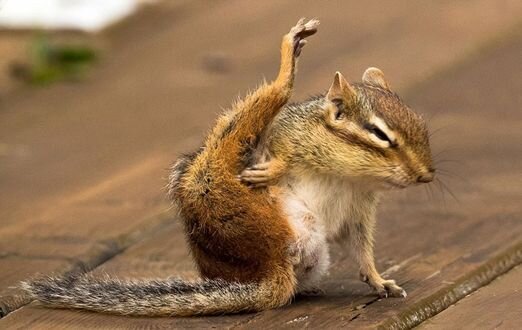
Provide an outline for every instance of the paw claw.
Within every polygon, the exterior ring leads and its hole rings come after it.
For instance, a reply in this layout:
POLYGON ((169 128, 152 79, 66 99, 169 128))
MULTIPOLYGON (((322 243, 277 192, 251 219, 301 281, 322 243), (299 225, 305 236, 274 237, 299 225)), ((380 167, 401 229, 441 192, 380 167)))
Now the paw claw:
POLYGON ((408 295, 405 290, 396 284, 395 280, 385 280, 379 277, 374 279, 370 278, 366 274, 360 273, 360 279, 365 282, 377 291, 378 296, 381 298, 396 297, 400 297, 404 298, 408 295))
POLYGON ((388 292, 385 290, 381 290, 383 291, 379 291, 378 294, 380 298, 388 298, 388 292))
POLYGON ((405 290, 396 284, 394 280, 386 280, 388 281, 384 281, 383 285, 389 297, 401 297, 403 298, 407 296, 407 294, 405 290))

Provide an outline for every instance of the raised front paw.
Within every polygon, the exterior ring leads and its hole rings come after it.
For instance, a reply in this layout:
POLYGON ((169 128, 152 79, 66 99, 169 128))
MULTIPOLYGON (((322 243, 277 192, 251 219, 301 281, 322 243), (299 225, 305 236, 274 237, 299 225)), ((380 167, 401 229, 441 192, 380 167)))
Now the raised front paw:
POLYGON ((247 184, 251 187, 255 188, 264 187, 276 182, 280 178, 283 173, 285 169, 285 163, 281 161, 276 158, 266 162, 255 164, 245 169, 238 177, 240 181, 247 184))
POLYGON ((252 166, 247 168, 243 171, 239 177, 241 182, 245 183, 254 188, 264 187, 268 185, 270 181, 274 179, 269 167, 269 163, 262 163, 260 164, 256 164, 252 166))
POLYGON ((314 34, 317 32, 317 28, 319 24, 319 21, 315 19, 312 19, 306 22, 305 23, 305 18, 301 18, 295 26, 291 28, 291 29, 287 36, 291 38, 293 46, 294 52, 294 56, 297 57, 300 55, 302 49, 306 44, 305 38, 314 34))
POLYGON ((369 279, 366 275, 361 274, 361 280, 366 283, 376 291, 380 298, 385 298, 392 297, 405 298, 407 295, 406 291, 402 287, 398 286, 394 280, 385 280, 380 277, 376 279, 369 279))

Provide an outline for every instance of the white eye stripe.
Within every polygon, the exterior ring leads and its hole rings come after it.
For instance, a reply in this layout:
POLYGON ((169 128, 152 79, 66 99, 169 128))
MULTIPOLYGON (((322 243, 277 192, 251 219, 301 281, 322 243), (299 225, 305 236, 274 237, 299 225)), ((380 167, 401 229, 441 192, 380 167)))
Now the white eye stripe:
POLYGON ((387 148, 390 147, 390 143, 386 141, 384 141, 380 139, 373 134, 370 134, 370 139, 375 143, 381 147, 383 148, 387 148))

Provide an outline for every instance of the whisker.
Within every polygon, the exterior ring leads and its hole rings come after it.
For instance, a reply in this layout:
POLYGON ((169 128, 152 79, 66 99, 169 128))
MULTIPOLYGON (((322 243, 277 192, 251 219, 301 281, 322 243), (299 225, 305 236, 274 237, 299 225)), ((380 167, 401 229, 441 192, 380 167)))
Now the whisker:
POLYGON ((458 179, 466 183, 469 183, 469 180, 466 178, 460 175, 453 172, 448 171, 448 170, 437 168, 437 170, 436 172, 438 176, 444 176, 449 177, 454 179, 458 179))
POLYGON ((452 152, 457 151, 458 151, 458 148, 454 147, 450 148, 445 148, 439 151, 435 154, 434 153, 433 158, 436 158, 443 154, 452 152))
POLYGON ((442 126, 444 127, 440 127, 434 130, 429 131, 428 135, 429 139, 430 139, 437 134, 441 132, 448 127, 442 126))
POLYGON ((429 200, 434 200, 434 194, 432 189, 432 185, 431 184, 427 184, 423 187, 425 187, 425 190, 429 200))
POLYGON ((441 181, 437 178, 434 182, 438 183, 437 184, 438 189, 441 194, 442 200, 444 206, 444 210, 447 211, 447 208, 445 196, 445 192, 442 187, 439 181, 441 181))
POLYGON ((447 185, 439 178, 437 180, 443 189, 447 191, 453 198, 453 199, 459 203, 460 203, 460 201, 447 185))
POLYGON ((438 164, 449 163, 464 164, 464 162, 460 160, 452 159, 437 159, 435 158, 433 162, 436 166, 438 164))
POLYGON ((430 183, 428 186, 431 194, 433 197, 433 199, 436 199, 436 195, 434 189, 433 183, 430 183))

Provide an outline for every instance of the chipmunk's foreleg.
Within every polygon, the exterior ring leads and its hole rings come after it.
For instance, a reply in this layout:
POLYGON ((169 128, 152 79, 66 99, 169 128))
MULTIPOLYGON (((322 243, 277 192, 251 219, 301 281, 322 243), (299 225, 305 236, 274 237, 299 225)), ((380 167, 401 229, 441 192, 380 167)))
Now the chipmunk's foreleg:
POLYGON ((354 205, 358 205, 358 209, 352 214, 352 218, 348 222, 348 232, 352 253, 359 264, 360 268, 360 279, 376 290, 380 297, 406 297, 406 291, 396 284, 394 280, 386 280, 381 277, 376 268, 374 258, 373 243, 373 239, 375 223, 375 210, 377 202, 377 197, 373 192, 358 193, 354 198, 354 205))
POLYGON ((286 167, 286 163, 276 158, 274 158, 269 161, 261 163, 255 164, 247 168, 241 173, 240 178, 242 182, 246 183, 250 186, 254 188, 266 187, 267 186, 273 184, 284 174, 286 167))

